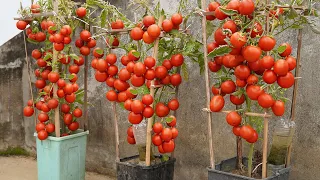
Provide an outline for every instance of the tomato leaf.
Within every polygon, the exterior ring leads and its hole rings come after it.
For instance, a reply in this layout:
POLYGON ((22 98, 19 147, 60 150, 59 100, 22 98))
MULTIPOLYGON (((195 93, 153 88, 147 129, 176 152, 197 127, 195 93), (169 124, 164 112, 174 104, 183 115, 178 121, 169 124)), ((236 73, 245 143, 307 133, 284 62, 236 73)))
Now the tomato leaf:
POLYGON ((235 15, 239 13, 235 10, 229 9, 224 8, 220 6, 219 8, 220 10, 221 11, 225 14, 229 16, 235 15))
POLYGON ((123 109, 125 109, 124 104, 124 102, 120 102, 122 103, 119 103, 119 106, 123 109))
POLYGON ((172 117, 166 117, 165 119, 166 123, 171 123, 172 122, 174 118, 172 117))
POLYGON ((57 31, 57 26, 51 26, 49 29, 52 31, 57 31))
POLYGON ((44 61, 48 61, 47 60, 52 58, 52 53, 46 53, 45 57, 43 59, 44 61))
POLYGON ((36 41, 29 38, 27 38, 27 41, 33 44, 38 44, 40 43, 36 41))
POLYGON ((183 63, 181 67, 182 73, 183 78, 186 80, 190 79, 189 78, 188 70, 187 65, 186 63, 183 63))
POLYGON ((277 49, 277 51, 280 55, 282 53, 286 50, 286 46, 284 44, 283 46, 279 46, 277 49))
POLYGON ((130 89, 130 92, 134 95, 138 95, 138 90, 136 89, 130 89))
POLYGON ((81 60, 78 58, 80 57, 75 54, 70 54, 70 57, 75 60, 77 61, 81 60))
POLYGON ((69 74, 68 77, 69 80, 73 79, 75 76, 76 75, 69 74))
POLYGON ((140 52, 136 51, 135 51, 131 53, 135 56, 133 57, 139 58, 141 54, 140 52))
POLYGON ((104 53, 103 49, 96 49, 95 52, 100 55, 102 55, 104 53))
POLYGON ((206 32, 207 38, 211 37, 209 36, 212 35, 214 31, 216 26, 210 21, 207 21, 206 24, 206 32))
POLYGON ((169 160, 170 159, 168 155, 162 155, 161 160, 163 162, 165 162, 169 160))
POLYGON ((231 52, 233 50, 227 45, 223 45, 221 46, 220 46, 216 48, 211 52, 208 54, 208 58, 213 58, 218 56, 222 56, 227 54, 231 52))
POLYGON ((202 0, 197 0, 197 4, 200 9, 201 9, 202 4, 201 1, 202 0))
POLYGON ((289 12, 287 17, 290 19, 294 19, 294 18, 298 17, 298 14, 294 8, 291 8, 289 12))
POLYGON ((101 27, 105 27, 106 25, 107 14, 107 10, 105 9, 104 8, 101 12, 100 17, 100 23, 101 27))

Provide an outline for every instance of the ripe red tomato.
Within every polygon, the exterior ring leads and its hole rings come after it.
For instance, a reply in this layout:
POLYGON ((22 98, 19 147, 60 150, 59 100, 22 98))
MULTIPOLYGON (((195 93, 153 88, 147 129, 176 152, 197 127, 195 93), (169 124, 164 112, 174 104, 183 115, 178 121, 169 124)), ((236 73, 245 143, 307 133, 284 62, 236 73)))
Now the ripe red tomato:
POLYGON ((161 139, 164 141, 169 142, 172 138, 172 132, 170 128, 164 128, 161 133, 161 139))
POLYGON ((240 136, 240 133, 241 127, 237 126, 239 127, 233 127, 233 130, 232 130, 234 134, 234 135, 239 136, 240 136))
POLYGON ((272 108, 273 113, 277 116, 282 116, 285 112, 285 106, 284 102, 280 100, 276 100, 273 105, 272 108))
POLYGON ((47 65, 46 61, 45 61, 41 58, 40 57, 37 61, 37 65, 40 67, 46 67, 47 65))
POLYGON ((61 111, 64 113, 68 113, 70 110, 70 106, 67 104, 62 104, 61 107, 61 111))
POLYGON ((133 74, 130 80, 132 85, 136 87, 140 87, 140 86, 144 85, 145 81, 145 78, 142 76, 140 77, 135 74, 133 74))
POLYGON ((155 59, 153 57, 149 56, 144 60, 144 65, 150 69, 154 67, 156 63, 155 59))
POLYGON ((45 126, 47 127, 45 127, 47 132, 49 133, 53 133, 55 130, 55 125, 51 123, 50 123, 45 126))
POLYGON ((132 126, 130 126, 127 130, 127 135, 132 138, 134 138, 134 135, 132 126))
POLYGON ((256 85, 250 85, 248 86, 247 86, 246 90, 248 97, 252 100, 258 100, 258 97, 265 92, 264 91, 263 88, 262 90, 260 86, 256 85))
POLYGON ((143 113, 142 112, 144 109, 144 104, 139 100, 134 100, 131 104, 131 111, 137 114, 139 113, 143 113))
POLYGON ((248 29, 245 31, 250 32, 252 33, 249 35, 253 38, 254 38, 259 35, 260 36, 262 35, 263 31, 262 25, 258 22, 255 22, 254 26, 251 32, 251 30, 252 29, 248 29))
POLYGON ((255 71, 259 71, 262 67, 260 63, 260 61, 256 61, 254 62, 249 62, 248 64, 248 68, 249 66, 250 70, 255 71))
POLYGON ((158 146, 158 149, 159 153, 163 154, 166 153, 163 149, 162 144, 158 146))
POLYGON ((106 72, 104 72, 96 71, 95 74, 95 79, 99 82, 105 82, 106 81, 108 76, 106 72))
POLYGON ((129 80, 131 77, 131 73, 125 68, 124 68, 120 70, 118 76, 120 80, 125 81, 129 80))
POLYGON ((260 60, 260 64, 263 68, 267 69, 271 69, 274 65, 274 58, 271 56, 267 56, 269 55, 265 56, 260 60))
POLYGON ((183 20, 183 18, 181 14, 177 13, 176 13, 171 16, 171 20, 173 24, 173 25, 177 26, 181 24, 183 20))
POLYGON ((41 111, 46 112, 46 113, 50 111, 50 109, 47 104, 44 103, 41 107, 41 111))
POLYGON ((290 56, 289 56, 285 59, 289 66, 289 71, 293 71, 291 70, 295 69, 296 65, 296 59, 294 57, 290 56))
POLYGON ((144 75, 144 77, 148 80, 153 80, 156 76, 156 74, 154 70, 152 69, 148 69, 144 75))
POLYGON ((64 48, 64 44, 62 43, 54 43, 54 47, 56 51, 62 51, 64 48))
POLYGON ((156 66, 155 73, 156 77, 160 79, 161 79, 165 78, 168 74, 168 70, 163 66, 158 66, 157 68, 156 66))
POLYGON ((220 6, 219 2, 210 2, 208 6, 209 11, 214 11, 220 6))
POLYGON ((73 119, 73 118, 72 114, 68 114, 70 113, 66 114, 65 114, 63 119, 65 124, 68 125, 70 125, 72 123, 73 119))
POLYGON ((244 80, 236 79, 236 85, 239 87, 245 87, 247 83, 246 80, 244 80))
POLYGON ((162 146, 163 150, 167 153, 173 152, 175 148, 175 145, 173 140, 168 141, 170 142, 163 142, 162 146))
POLYGON ((280 56, 285 57, 290 55, 292 51, 292 48, 290 44, 288 43, 284 43, 279 46, 285 46, 286 47, 285 51, 280 54, 280 56))
POLYGON ((146 15, 143 19, 143 23, 145 27, 149 27, 150 25, 155 24, 155 18, 152 16, 147 15, 147 17, 146 15))
POLYGON ((155 24, 151 25, 147 28, 148 35, 152 38, 155 39, 159 37, 161 32, 161 30, 159 26, 155 24))
POLYGON ((243 0, 240 2, 239 9, 239 13, 242 15, 250 15, 254 12, 255 8, 254 3, 252 0, 243 0))
POLYGON ((110 64, 112 65, 116 63, 117 59, 117 56, 116 55, 111 53, 112 54, 108 54, 106 57, 106 61, 110 64))
POLYGON ((128 98, 126 92, 127 91, 121 91, 123 92, 119 92, 118 95, 118 100, 117 98, 118 102, 125 102, 128 98))
POLYGON ((228 16, 225 14, 220 10, 220 6, 216 8, 214 12, 215 17, 220 20, 223 20, 227 18, 228 16))
POLYGON ((34 110, 33 107, 29 106, 26 106, 23 111, 24 115, 24 116, 29 117, 33 115, 34 114, 34 110))
POLYGON ((77 39, 75 42, 75 46, 79 48, 82 48, 80 47, 84 46, 84 41, 81 39, 77 39))
POLYGON ((228 81, 224 81, 221 85, 221 91, 226 94, 230 94, 234 92, 235 92, 236 88, 236 87, 235 83, 231 80, 226 80, 228 81))
POLYGON ((128 119, 131 124, 138 124, 143 120, 143 116, 140 114, 135 114, 134 112, 130 112, 128 116, 128 119))
POLYGON ((16 27, 20 30, 24 30, 28 24, 27 22, 23 21, 19 20, 21 21, 19 21, 16 23, 16 27))
POLYGON ((132 62, 131 61, 128 56, 122 56, 121 59, 121 63, 125 66, 126 66, 130 63, 128 62, 134 63, 132 62))
POLYGON ((276 80, 277 82, 277 76, 272 70, 268 70, 264 72, 263 76, 263 80, 268 84, 273 84, 276 80))
POLYGON ((60 78, 59 73, 55 72, 50 72, 48 75, 48 80, 53 83, 56 83, 59 79, 60 78))
POLYGON ((80 34, 80 38, 84 41, 88 42, 89 41, 91 37, 91 33, 89 31, 85 30, 83 30, 80 34))
POLYGON ((111 22, 111 28, 114 29, 123 29, 124 27, 124 22, 123 24, 122 20, 119 19, 114 22, 111 22))
POLYGON ((46 39, 46 34, 42 32, 38 32, 37 34, 36 32, 36 41, 41 42, 45 41, 46 39))
POLYGON ((179 86, 181 84, 182 80, 181 75, 179 74, 172 74, 170 77, 170 81, 173 86, 179 86))
POLYGON ((79 89, 79 85, 76 83, 74 83, 72 84, 73 88, 73 92, 77 92, 79 89))
POLYGON ((94 57, 98 58, 102 58, 104 56, 104 52, 103 49, 102 49, 98 47, 94 49, 93 52, 94 57))
POLYGON ((33 105, 34 107, 34 104, 32 100, 31 99, 27 101, 27 105, 32 107, 33 105))
POLYGON ((239 0, 231 0, 227 5, 227 7, 225 8, 235 10, 239 12, 240 2, 239 0))
POLYGON ((225 33, 224 35, 222 30, 223 29, 219 28, 214 32, 214 38, 217 44, 220 45, 225 45, 226 43, 224 39, 226 38, 226 37, 225 33))
POLYGON ((49 117, 47 113, 44 113, 42 112, 38 114, 38 120, 41 122, 45 122, 49 120, 49 117))
POLYGON ((259 80, 257 76, 253 74, 251 74, 247 79, 247 84, 250 85, 257 84, 259 80))
POLYGON ((178 136, 178 132, 177 128, 173 127, 174 128, 171 128, 172 135, 172 139, 174 139, 178 136))
POLYGON ((251 138, 245 140, 250 143, 254 143, 257 142, 258 138, 258 135, 256 131, 254 130, 252 135, 251 138))
POLYGON ((79 123, 77 122, 72 122, 69 126, 68 124, 68 129, 72 131, 76 131, 79 127, 79 123))
POLYGON ((277 81, 278 85, 283 88, 289 88, 294 85, 294 81, 295 82, 293 74, 290 72, 289 72, 284 76, 278 76, 277 81))
POLYGON ((108 64, 107 61, 103 60, 104 59, 100 59, 96 62, 95 67, 96 69, 101 72, 105 72, 108 68, 108 64))
POLYGON ((243 93, 240 97, 234 95, 230 95, 230 101, 235 105, 240 105, 244 103, 245 99, 245 97, 243 93))
POLYGON ((162 23, 162 27, 165 32, 170 32, 173 28, 174 26, 171 20, 167 19, 165 19, 162 23))
POLYGON ((221 69, 221 65, 217 64, 216 61, 209 61, 208 64, 209 70, 213 72, 216 72, 220 70, 221 69))
POLYGON ((174 111, 178 109, 179 107, 179 101, 176 99, 172 99, 168 102, 168 106, 170 110, 174 111))
POLYGON ((40 9, 41 11, 40 7, 41 8, 39 4, 32 4, 31 7, 31 12, 34 13, 40 13, 40 9))
POLYGON ((127 142, 130 144, 136 144, 135 138, 134 138, 127 136, 127 142))
POLYGON ((134 67, 135 63, 133 62, 128 62, 127 66, 126 67, 127 70, 131 73, 135 72, 134 71, 134 67))
POLYGON ((64 88, 63 89, 64 93, 69 95, 73 93, 73 88, 72 84, 66 84, 64 88))
POLYGON ((235 33, 237 30, 237 26, 233 20, 229 20, 225 22, 222 27, 224 28, 222 29, 227 29, 231 30, 232 33, 235 33))
POLYGON ((75 108, 77 109, 74 109, 72 113, 73 115, 74 116, 78 118, 80 118, 82 115, 82 110, 79 108, 75 108))
POLYGON ((123 81, 119 80, 121 79, 117 79, 114 81, 114 85, 115 89, 116 89, 121 92, 121 91, 125 91, 126 90, 129 88, 129 84, 127 82, 123 81))
POLYGON ((177 67, 181 66, 184 62, 184 58, 182 54, 176 54, 171 57, 171 62, 170 60, 171 65, 177 67))
POLYGON ((240 125, 242 120, 241 116, 235 111, 231 111, 233 112, 228 113, 226 117, 226 120, 229 125, 236 127, 240 125))
POLYGON ((285 76, 289 71, 289 66, 288 62, 282 59, 277 60, 274 64, 274 68, 273 71, 280 76, 285 76))
POLYGON ((146 66, 141 62, 137 62, 134 67, 134 73, 136 76, 140 76, 139 77, 144 75, 146 71, 146 66))
POLYGON ((128 54, 128 57, 130 61, 138 61, 140 58, 140 56, 134 55, 136 51, 137 52, 136 50, 130 50, 128 54))
POLYGON ((108 77, 106 80, 106 84, 110 87, 114 87, 114 84, 115 78, 111 77, 108 77))
POLYGON ((210 42, 212 43, 208 43, 207 46, 207 52, 208 54, 218 47, 220 46, 215 42, 210 42))
POLYGON ((252 137, 254 132, 253 128, 249 125, 244 125, 246 126, 242 126, 240 130, 240 136, 245 139, 246 139, 246 140, 251 138, 252 137))
POLYGON ((236 32, 232 34, 230 38, 230 42, 234 48, 239 48, 243 47, 246 43, 247 41, 247 37, 239 32, 236 32))
POLYGON ((221 111, 224 106, 225 102, 223 97, 220 95, 217 95, 213 96, 213 97, 210 102, 210 110, 213 112, 217 112, 221 111))
POLYGON ((250 75, 250 69, 245 65, 238 65, 235 69, 234 73, 237 78, 243 80, 247 79, 250 75))
POLYGON ((242 62, 238 61, 238 60, 235 55, 228 54, 224 56, 223 59, 223 65, 227 67, 228 68, 232 68, 237 66, 242 62))
POLYGON ((170 111, 170 110, 167 106, 160 102, 158 103, 157 104, 155 110, 156 111, 156 115, 159 117, 164 117, 168 115, 170 111))
POLYGON ((41 108, 43 104, 43 102, 42 101, 38 101, 36 104, 36 108, 39 110, 41 110, 41 108))
POLYGON ((260 48, 260 47, 249 45, 251 46, 246 46, 244 49, 242 54, 246 61, 247 60, 249 62, 254 62, 259 60, 262 53, 262 52, 260 48))
POLYGON ((73 93, 69 95, 67 95, 65 96, 65 100, 70 103, 73 103, 75 101, 76 97, 77 96, 73 93))
POLYGON ((40 131, 39 131, 37 136, 39 140, 44 140, 48 138, 48 134, 47 131, 43 130, 42 130, 40 131))
POLYGON ((45 130, 46 125, 43 123, 38 123, 36 126, 36 131, 38 132, 42 130, 45 130))
POLYGON ((154 145, 159 146, 162 144, 162 140, 160 136, 161 135, 156 135, 158 134, 155 135, 152 137, 152 141, 154 145))
POLYGON ((276 44, 276 40, 273 38, 269 36, 262 36, 259 41, 258 46, 264 51, 271 51, 274 47, 276 44))
POLYGON ((138 41, 142 39, 143 38, 143 34, 144 32, 140 27, 137 27, 133 28, 130 32, 130 37, 134 40, 138 41))
POLYGON ((54 99, 50 99, 48 102, 48 106, 50 109, 54 109, 58 107, 59 103, 59 101, 57 99, 53 98, 54 99))
POLYGON ((45 87, 46 85, 46 84, 45 80, 41 79, 37 79, 39 80, 36 80, 35 85, 38 89, 41 89, 45 87))
POLYGON ((79 7, 76 11, 77 16, 80 18, 82 18, 86 16, 86 8, 82 7, 79 7))
POLYGON ((159 122, 155 122, 157 123, 154 123, 153 127, 153 131, 156 133, 161 133, 163 129, 163 125, 159 122))
POLYGON ((36 59, 37 59, 41 58, 42 54, 38 49, 34 49, 32 52, 32 57, 36 59))
POLYGON ((153 116, 154 112, 153 108, 149 106, 146 106, 143 111, 142 115, 146 118, 149 118, 153 116))
POLYGON ((111 76, 115 76, 118 72, 118 67, 116 65, 112 65, 108 67, 107 73, 111 76))
POLYGON ((148 105, 147 106, 152 104, 153 102, 153 97, 149 94, 147 94, 143 96, 142 98, 142 102, 144 105, 148 105))
POLYGON ((261 107, 265 108, 269 108, 273 106, 274 102, 274 100, 272 96, 266 93, 261 94, 258 98, 258 102, 261 107))
POLYGON ((85 56, 88 56, 90 53, 90 48, 86 46, 82 46, 80 49, 80 53, 85 56))
POLYGON ((106 94, 106 98, 110 101, 115 101, 119 98, 118 97, 117 93, 113 90, 109 90, 106 94))
POLYGON ((154 42, 156 40, 154 39, 149 35, 147 31, 145 31, 143 35, 143 40, 146 44, 150 44, 154 42))
POLYGON ((94 48, 96 45, 96 40, 92 39, 90 39, 87 43, 87 47, 90 48, 94 48))
POLYGON ((167 121, 167 125, 171 127, 175 127, 176 125, 176 117, 172 115, 168 117, 173 119, 172 120, 172 121, 168 123, 167 121))

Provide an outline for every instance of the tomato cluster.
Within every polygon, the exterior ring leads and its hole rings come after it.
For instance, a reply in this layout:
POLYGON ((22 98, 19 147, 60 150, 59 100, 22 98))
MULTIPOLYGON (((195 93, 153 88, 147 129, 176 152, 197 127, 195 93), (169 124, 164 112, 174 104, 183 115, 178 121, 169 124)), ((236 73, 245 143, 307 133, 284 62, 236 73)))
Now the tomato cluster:
MULTIPOLYGON (((143 18, 143 27, 141 23, 139 24, 130 31, 130 37, 134 40, 138 41, 142 39, 146 44, 150 44, 154 42, 161 34, 161 27, 159 27, 156 23, 155 25, 156 19, 152 16, 148 15, 143 18)), ((172 30, 174 29, 178 29, 179 31, 179 25, 182 23, 183 19, 182 15, 178 13, 171 15, 171 19, 165 19, 162 23, 162 29, 163 31, 168 33, 172 30)))
MULTIPOLYGON (((210 110, 214 112, 218 112, 222 110, 225 103, 224 96, 228 94, 231 102, 235 105, 242 105, 246 99, 256 101, 263 108, 271 108, 273 112, 276 116, 282 116, 285 111, 284 102, 270 90, 266 87, 277 84, 280 88, 290 88, 294 83, 294 76, 290 71, 294 70, 296 66, 296 59, 291 56, 292 49, 290 44, 286 43, 281 44, 277 50, 273 50, 276 44, 276 40, 273 36, 266 35, 260 23, 251 18, 255 8, 253 0, 231 0, 226 6, 222 6, 217 2, 213 2, 209 4, 208 11, 214 11, 214 15, 210 15, 206 16, 207 20, 212 20, 217 19, 222 21, 221 25, 214 33, 214 42, 208 43, 207 48, 209 54, 219 49, 227 47, 229 51, 223 55, 214 57, 208 64, 209 70, 213 72, 218 72, 224 74, 219 80, 221 81, 212 87, 212 92, 214 95, 210 103, 210 110), (241 22, 236 20, 244 16, 247 17, 252 25, 243 28, 241 22), (228 10, 233 10, 234 15, 230 15, 224 14, 228 10)), ((251 143, 257 142, 258 137, 257 132, 249 125, 243 125, 241 128, 241 116, 236 112, 232 112, 227 115, 227 121, 233 128, 234 134, 242 137, 251 143)), ((277 18, 284 10, 278 10, 275 12, 270 12, 272 18, 277 18)))

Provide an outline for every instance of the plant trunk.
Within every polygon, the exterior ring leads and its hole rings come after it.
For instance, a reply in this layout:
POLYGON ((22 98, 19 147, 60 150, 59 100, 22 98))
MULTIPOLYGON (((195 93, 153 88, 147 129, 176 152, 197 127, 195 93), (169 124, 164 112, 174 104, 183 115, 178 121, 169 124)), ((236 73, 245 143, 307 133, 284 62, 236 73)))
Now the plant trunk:
POLYGON ((253 142, 250 146, 250 148, 248 156, 248 177, 251 177, 252 167, 253 158, 254 148, 254 144, 253 142))
POLYGON ((237 161, 236 168, 238 169, 242 169, 242 158, 243 160, 242 153, 242 140, 240 136, 238 137, 237 138, 237 161))

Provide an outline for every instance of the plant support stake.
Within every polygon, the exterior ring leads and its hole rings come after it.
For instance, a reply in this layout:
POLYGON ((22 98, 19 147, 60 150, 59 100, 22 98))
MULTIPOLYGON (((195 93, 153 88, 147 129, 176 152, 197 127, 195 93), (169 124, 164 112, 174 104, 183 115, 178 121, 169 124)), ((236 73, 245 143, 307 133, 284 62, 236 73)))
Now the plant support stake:
MULTIPOLYGON (((204 16, 202 16, 202 28, 203 46, 204 56, 205 74, 206 92, 206 105, 208 109, 210 106, 210 95, 209 78, 207 52, 207 45, 206 26, 206 17, 204 16)), ((210 158, 210 167, 213 169, 215 169, 214 153, 213 149, 212 130, 212 116, 211 112, 208 112, 207 115, 208 115, 207 119, 208 133, 209 146, 210 158)), ((201 0, 201 4, 202 8, 205 8, 206 4, 206 2, 205 0, 201 0)))

